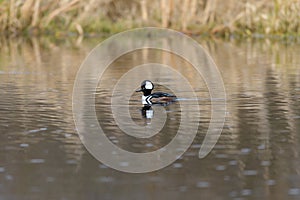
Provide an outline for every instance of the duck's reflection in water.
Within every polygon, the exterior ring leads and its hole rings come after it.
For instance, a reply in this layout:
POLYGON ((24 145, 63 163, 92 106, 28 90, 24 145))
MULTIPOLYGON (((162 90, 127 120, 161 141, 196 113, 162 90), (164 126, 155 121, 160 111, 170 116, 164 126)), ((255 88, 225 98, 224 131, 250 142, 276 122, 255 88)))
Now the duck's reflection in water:
POLYGON ((151 124, 151 120, 154 116, 154 112, 151 105, 144 105, 141 110, 141 114, 144 119, 145 119, 145 123, 147 124, 151 124))

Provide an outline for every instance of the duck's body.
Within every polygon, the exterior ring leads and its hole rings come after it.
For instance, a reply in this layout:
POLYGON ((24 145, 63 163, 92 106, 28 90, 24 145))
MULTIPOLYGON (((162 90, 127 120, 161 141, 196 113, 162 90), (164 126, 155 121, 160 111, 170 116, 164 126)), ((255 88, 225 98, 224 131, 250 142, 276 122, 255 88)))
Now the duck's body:
POLYGON ((152 91, 154 88, 154 87, 153 83, 149 80, 146 80, 141 83, 141 89, 136 91, 137 92, 143 92, 142 101, 142 102, 144 105, 161 104, 167 104, 175 101, 176 100, 176 96, 175 95, 163 92, 158 92, 152 93, 152 91))

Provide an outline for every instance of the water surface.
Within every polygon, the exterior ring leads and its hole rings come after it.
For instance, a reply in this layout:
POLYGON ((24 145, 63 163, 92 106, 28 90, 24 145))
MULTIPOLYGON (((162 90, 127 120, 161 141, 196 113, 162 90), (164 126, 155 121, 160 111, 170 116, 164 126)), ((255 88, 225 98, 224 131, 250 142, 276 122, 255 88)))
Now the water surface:
MULTIPOLYGON (((191 106, 199 103, 201 110, 201 120, 197 135, 191 147, 174 163, 159 171, 143 174, 127 174, 107 167, 92 157, 82 144, 76 132, 72 114, 72 94, 74 79, 81 63, 88 53, 101 39, 88 39, 80 43, 72 40, 56 41, 41 38, 28 41, 21 40, 1 40, 0 59, 0 199, 146 199, 300 199, 300 100, 300 43, 264 40, 253 41, 231 42, 198 40, 216 61, 224 81, 227 95, 227 117, 221 137, 211 153, 203 159, 198 159, 198 152, 206 132, 210 118, 210 105, 209 94, 204 82, 185 61, 173 55, 156 51, 138 51, 124 56, 115 61, 106 73, 103 82, 108 87, 101 87, 96 93, 96 108, 99 121, 106 129, 108 138, 117 145, 130 151, 147 152, 160 148, 169 142, 177 131, 180 118, 180 101, 162 108, 168 116, 166 125, 160 134, 149 140, 137 140, 122 134, 113 120, 109 105, 111 92, 108 88, 115 83, 128 69, 147 60, 160 61, 164 63, 174 64, 176 69, 187 76, 199 97, 199 101, 190 101, 191 106)), ((130 102, 130 112, 133 119, 139 126, 150 122, 141 115, 140 94, 133 93, 130 102)), ((163 79, 166 85, 174 83, 171 76, 163 79)), ((165 85, 157 85, 157 90, 169 91, 165 85)), ((140 81, 142 75, 137 74, 136 79, 140 81)), ((183 91, 179 95, 185 96, 183 91)))

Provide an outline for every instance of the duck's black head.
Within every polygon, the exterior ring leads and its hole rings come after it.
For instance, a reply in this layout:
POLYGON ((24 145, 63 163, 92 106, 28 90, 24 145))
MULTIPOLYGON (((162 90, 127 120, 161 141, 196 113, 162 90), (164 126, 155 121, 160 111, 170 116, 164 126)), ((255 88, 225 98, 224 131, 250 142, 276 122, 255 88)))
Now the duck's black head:
POLYGON ((152 91, 154 88, 154 84, 149 80, 144 80, 141 84, 141 89, 136 91, 137 92, 143 92, 143 95, 146 96, 150 95, 152 91))

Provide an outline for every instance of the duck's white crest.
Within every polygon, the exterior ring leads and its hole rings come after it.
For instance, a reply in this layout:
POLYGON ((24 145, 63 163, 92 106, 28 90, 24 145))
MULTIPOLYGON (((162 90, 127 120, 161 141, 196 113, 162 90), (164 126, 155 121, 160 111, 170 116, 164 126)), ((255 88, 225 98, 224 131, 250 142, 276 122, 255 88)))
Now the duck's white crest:
POLYGON ((153 85, 150 81, 146 81, 145 89, 153 89, 153 85))

